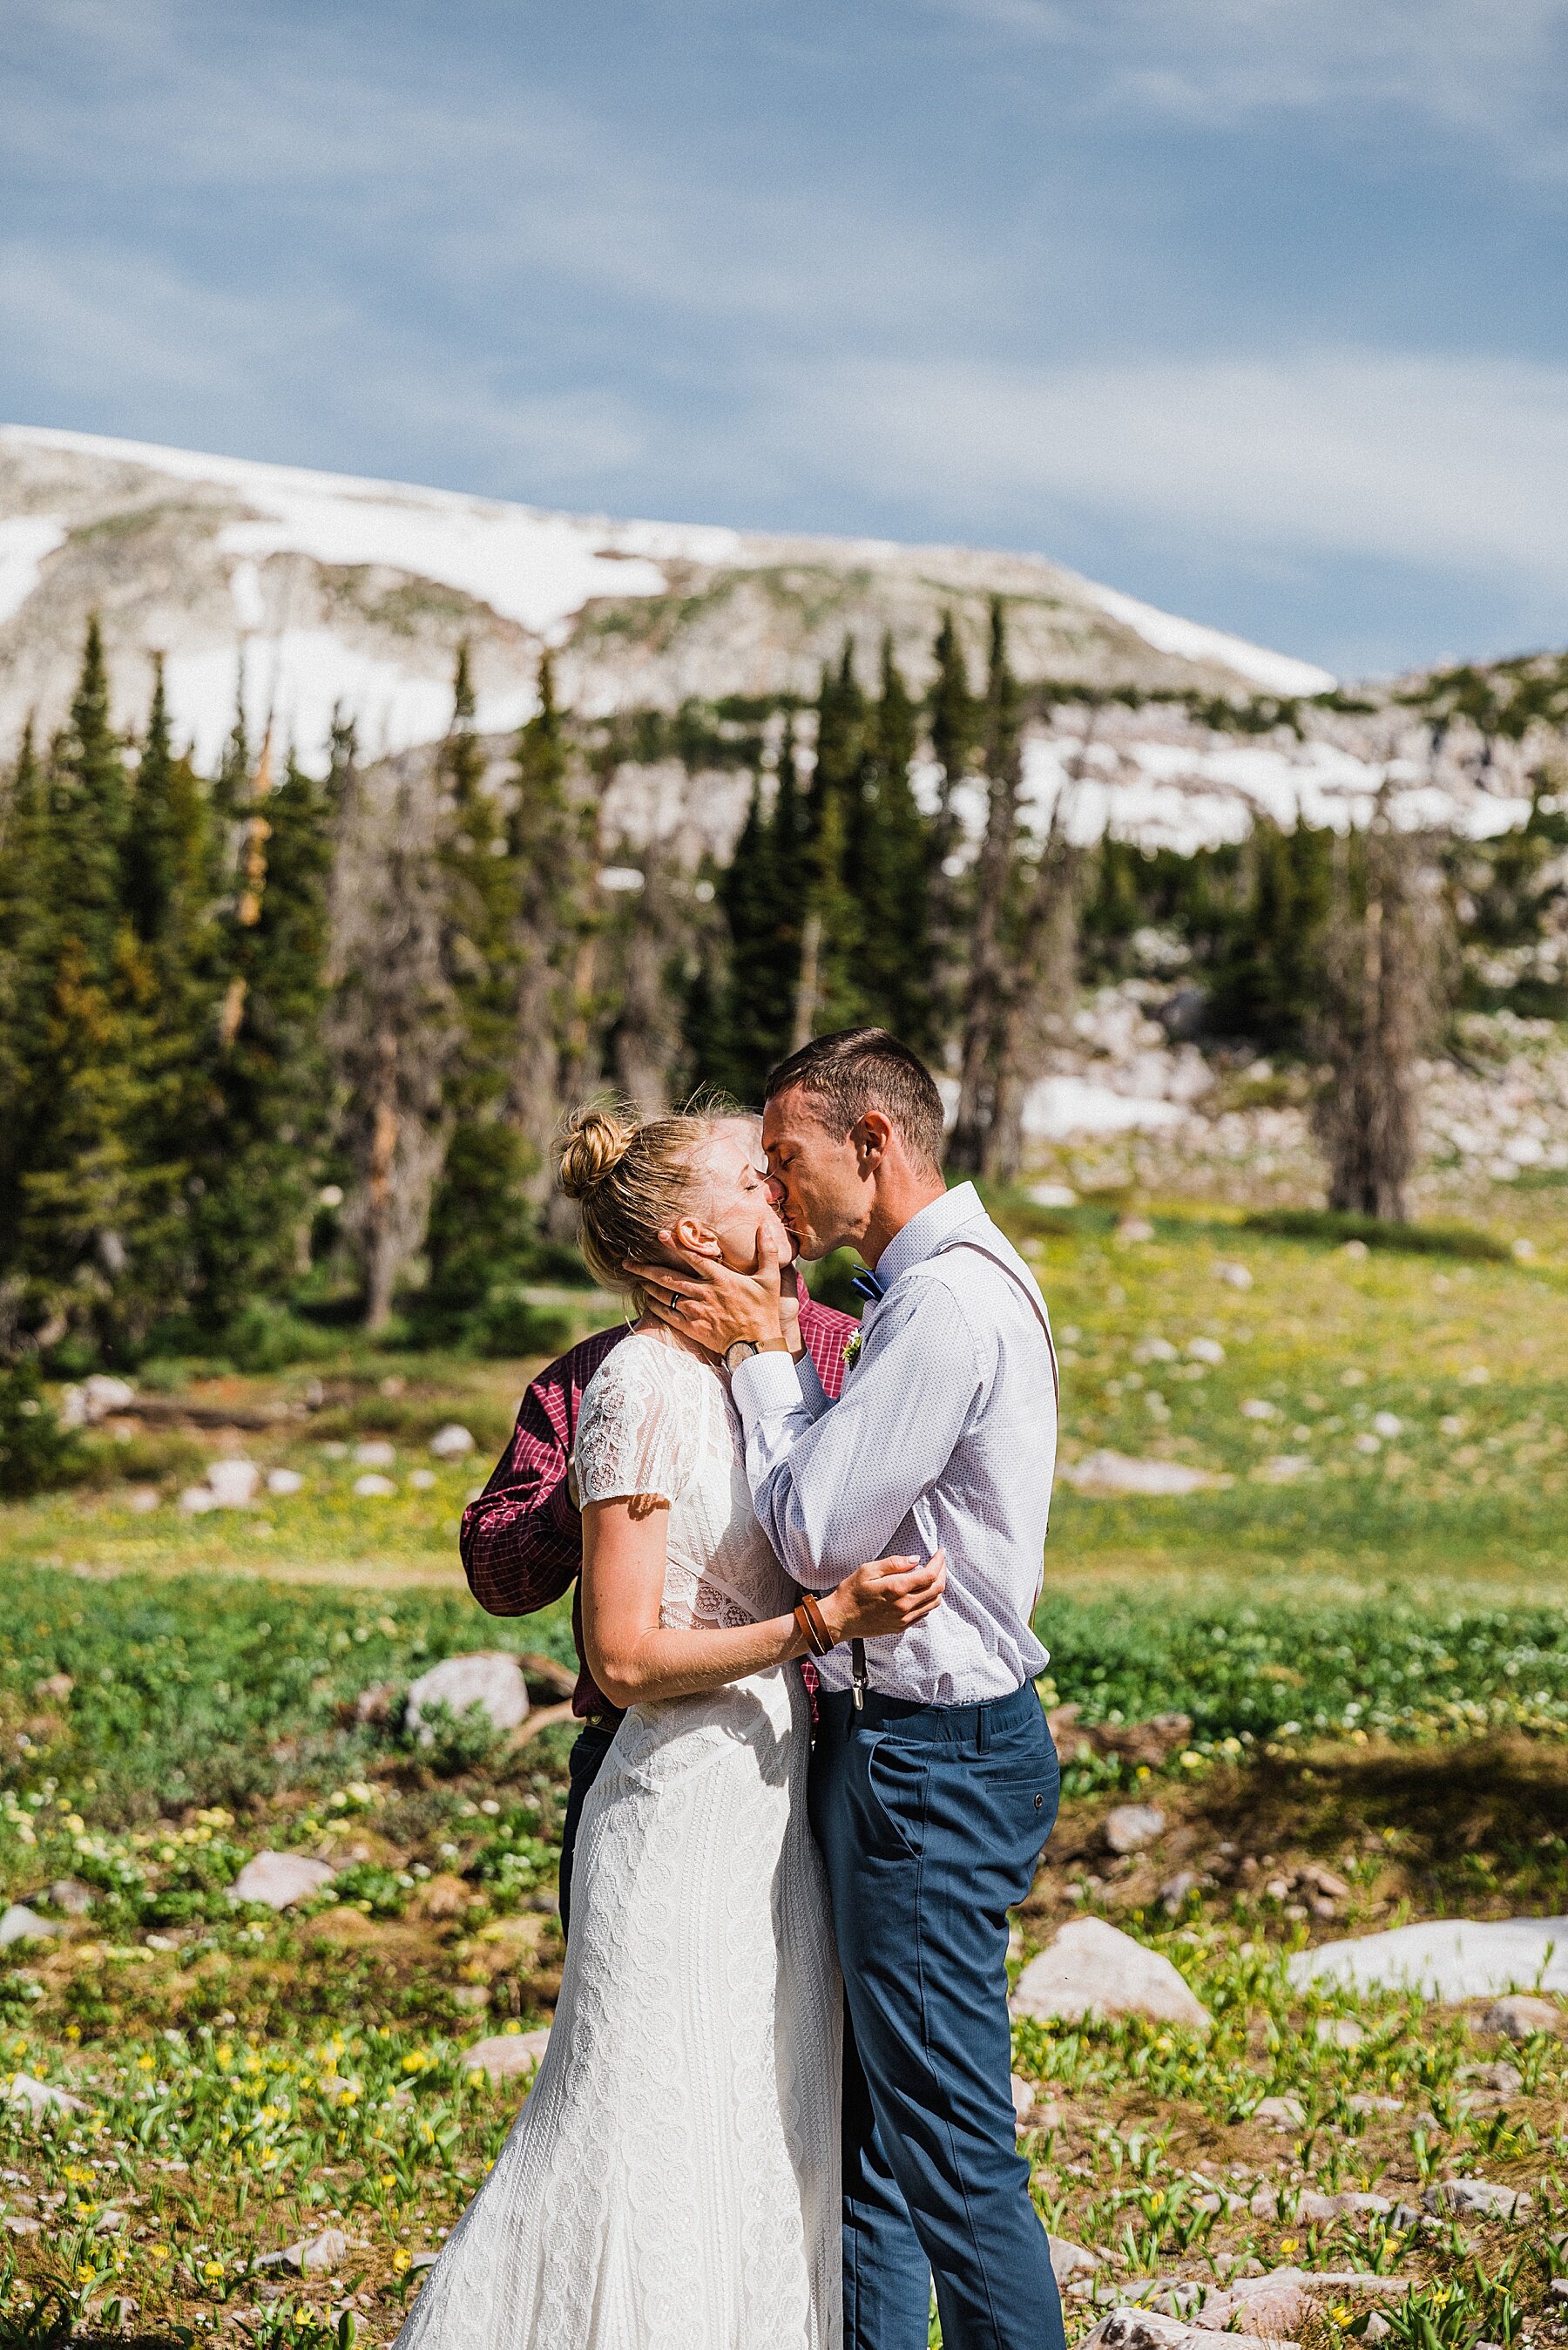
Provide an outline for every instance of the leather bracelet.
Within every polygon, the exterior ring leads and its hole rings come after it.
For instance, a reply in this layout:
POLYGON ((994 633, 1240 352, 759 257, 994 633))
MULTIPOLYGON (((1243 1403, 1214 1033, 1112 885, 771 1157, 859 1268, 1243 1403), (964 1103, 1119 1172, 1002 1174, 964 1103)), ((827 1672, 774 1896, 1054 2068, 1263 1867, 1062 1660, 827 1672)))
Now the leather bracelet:
POLYGON ((836 1645, 829 1630, 818 1602, 814 1595, 803 1592, 797 1610, 797 1616, 803 1613, 813 1635, 812 1650, 816 1657, 826 1657, 836 1645))

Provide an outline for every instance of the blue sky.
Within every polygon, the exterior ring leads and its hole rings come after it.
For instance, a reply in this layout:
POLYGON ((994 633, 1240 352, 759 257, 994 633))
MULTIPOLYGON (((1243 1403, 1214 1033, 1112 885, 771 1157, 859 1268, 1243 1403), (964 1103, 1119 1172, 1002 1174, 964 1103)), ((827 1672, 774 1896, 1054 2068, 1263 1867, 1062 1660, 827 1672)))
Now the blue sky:
POLYGON ((0 416, 621 514, 1005 546, 1043 552, 1136 595, 1352 673, 1568 641, 1568 0, 8 0, 0 14, 0 416))

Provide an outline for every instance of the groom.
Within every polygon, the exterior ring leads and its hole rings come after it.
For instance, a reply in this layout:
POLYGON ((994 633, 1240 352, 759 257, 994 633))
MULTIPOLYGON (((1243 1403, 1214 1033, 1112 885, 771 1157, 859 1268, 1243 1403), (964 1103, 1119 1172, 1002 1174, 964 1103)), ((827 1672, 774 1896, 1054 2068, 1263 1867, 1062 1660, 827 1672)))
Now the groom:
POLYGON ((1060 2350, 1064 2337, 1047 2242, 1015 2145, 1006 1970, 1009 1909, 1026 1897, 1057 1809, 1058 1766, 1033 1679, 1048 1659, 1030 1627, 1039 1592, 1056 1438, 1056 1370, 1046 1311, 1033 1275, 968 1185, 944 1189, 941 1099, 925 1066, 884 1030, 860 1029, 814 1040, 770 1076, 763 1137, 781 1211, 807 1259, 852 1244, 870 1268, 860 1345, 838 1401, 831 1406, 807 1355, 793 1356, 780 1314, 780 1270, 765 1244, 756 1276, 704 1263, 689 1276, 649 1268, 656 1309, 729 1362, 755 1508, 786 1568, 807 1591, 826 1591, 867 1557, 947 1553, 946 1604, 909 1633, 824 1654, 810 1793, 812 1823, 826 1860, 847 2002, 844 2102, 846 2350, 924 2350, 933 2277, 947 2350, 1060 2350))

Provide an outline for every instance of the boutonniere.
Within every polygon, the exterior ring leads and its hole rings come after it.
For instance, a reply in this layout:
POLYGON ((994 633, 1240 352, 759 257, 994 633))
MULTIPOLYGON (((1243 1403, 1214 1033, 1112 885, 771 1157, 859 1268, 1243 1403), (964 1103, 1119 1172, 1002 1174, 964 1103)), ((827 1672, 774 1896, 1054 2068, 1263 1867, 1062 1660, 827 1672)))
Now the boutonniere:
POLYGON ((857 1331, 847 1341, 843 1349, 843 1360, 846 1373, 852 1369, 859 1357, 863 1343, 862 1334, 857 1331))

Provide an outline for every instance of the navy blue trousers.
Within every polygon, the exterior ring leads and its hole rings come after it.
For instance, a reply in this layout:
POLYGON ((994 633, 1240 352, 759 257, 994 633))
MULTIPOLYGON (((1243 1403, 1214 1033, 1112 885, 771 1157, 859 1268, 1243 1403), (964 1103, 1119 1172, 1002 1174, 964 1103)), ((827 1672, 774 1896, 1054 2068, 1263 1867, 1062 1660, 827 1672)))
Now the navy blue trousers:
POLYGON ((869 1693, 858 1716, 847 1693, 823 1693, 810 1780, 810 1819, 826 1863, 846 1994, 844 2139, 845 2350, 927 2350, 930 2282, 934 2281, 945 2350, 1064 2350, 1062 2316, 1045 2230, 1030 2200, 1028 2166, 1017 2154, 1005 1966, 1010 1909, 1026 1897, 1058 1806, 1059 1766, 1035 1690, 1027 1683, 1012 1696, 973 1708, 917 1707, 869 1693))

